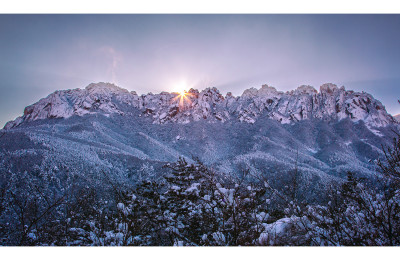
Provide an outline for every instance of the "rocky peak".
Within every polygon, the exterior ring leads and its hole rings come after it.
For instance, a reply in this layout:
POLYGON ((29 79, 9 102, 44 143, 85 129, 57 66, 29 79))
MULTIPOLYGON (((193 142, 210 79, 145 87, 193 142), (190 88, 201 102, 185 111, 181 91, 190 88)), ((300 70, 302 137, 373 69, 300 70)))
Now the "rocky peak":
POLYGON ((92 83, 88 85, 85 89, 89 91, 90 92, 97 90, 101 90, 118 91, 128 91, 125 89, 121 88, 114 84, 112 83, 101 82, 97 83, 92 83))
POLYGON ((242 97, 249 98, 259 97, 272 96, 276 96, 281 94, 284 92, 280 92, 276 90, 276 88, 269 86, 266 84, 264 84, 258 91, 255 87, 248 89, 247 89, 243 92, 242 97))
POLYGON ((214 88, 207 88, 200 92, 199 95, 199 99, 200 99, 206 102, 219 102, 224 100, 224 98, 223 96, 217 88, 213 87, 214 88))
POLYGON ((344 87, 338 88, 337 85, 330 83, 326 83, 320 86, 320 93, 332 94, 340 90, 345 90, 344 87))
POLYGON ((258 94, 258 90, 256 88, 252 87, 252 88, 244 90, 244 91, 241 96, 243 98, 252 98, 257 96, 258 94))
POLYGON ((191 88, 191 89, 188 90, 190 91, 186 92, 194 95, 198 95, 199 93, 200 92, 196 89, 191 88))
POLYGON ((294 92, 294 94, 298 95, 305 94, 311 95, 316 94, 318 93, 316 89, 314 87, 307 85, 302 85, 298 87, 294 92))
POLYGON ((258 95, 261 96, 274 96, 279 94, 279 93, 274 87, 270 86, 269 86, 266 84, 264 84, 258 91, 258 95))

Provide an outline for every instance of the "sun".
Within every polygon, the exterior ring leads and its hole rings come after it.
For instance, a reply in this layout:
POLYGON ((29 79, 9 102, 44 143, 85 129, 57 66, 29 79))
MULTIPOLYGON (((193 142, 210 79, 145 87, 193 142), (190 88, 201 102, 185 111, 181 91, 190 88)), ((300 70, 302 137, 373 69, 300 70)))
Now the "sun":
POLYGON ((179 101, 178 102, 180 109, 184 109, 185 107, 185 103, 189 105, 192 103, 190 99, 188 97, 192 96, 191 95, 188 91, 187 93, 188 86, 184 83, 183 82, 174 86, 175 93, 179 93, 178 94, 173 100, 173 102, 179 101))
POLYGON ((182 82, 180 83, 176 85, 175 84, 174 91, 176 92, 183 96, 186 94, 187 87, 186 83, 182 82))

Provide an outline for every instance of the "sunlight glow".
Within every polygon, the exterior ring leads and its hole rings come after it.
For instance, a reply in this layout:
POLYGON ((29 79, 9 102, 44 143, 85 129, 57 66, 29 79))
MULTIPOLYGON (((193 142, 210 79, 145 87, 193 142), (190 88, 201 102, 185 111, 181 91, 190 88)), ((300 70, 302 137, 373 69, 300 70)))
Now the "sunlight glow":
POLYGON ((188 105, 189 105, 193 102, 188 98, 191 96, 191 93, 187 92, 188 86, 185 84, 187 83, 180 83, 174 87, 175 92, 179 94, 171 101, 175 102, 178 101, 179 103, 179 107, 180 109, 184 109, 185 108, 185 104, 188 105))
POLYGON ((176 92, 177 92, 181 95, 185 93, 186 93, 186 91, 188 88, 186 83, 185 82, 181 82, 181 83, 175 85, 173 90, 176 92))

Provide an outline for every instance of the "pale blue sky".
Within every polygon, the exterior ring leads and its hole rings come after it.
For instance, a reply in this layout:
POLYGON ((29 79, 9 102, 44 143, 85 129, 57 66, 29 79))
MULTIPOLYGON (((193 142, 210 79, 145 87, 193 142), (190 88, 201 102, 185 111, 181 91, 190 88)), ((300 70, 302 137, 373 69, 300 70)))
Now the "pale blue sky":
POLYGON ((83 88, 93 82, 112 82, 122 87, 140 93, 170 91, 183 82, 198 89, 215 86, 225 93, 230 91, 239 96, 247 88, 269 84, 280 90, 291 90, 303 84, 309 84, 318 89, 321 84, 330 82, 358 91, 365 90, 381 101, 392 114, 400 113, 400 105, 396 102, 400 95, 400 15, 0 15, 0 126, 22 114, 24 108, 58 89, 83 88))

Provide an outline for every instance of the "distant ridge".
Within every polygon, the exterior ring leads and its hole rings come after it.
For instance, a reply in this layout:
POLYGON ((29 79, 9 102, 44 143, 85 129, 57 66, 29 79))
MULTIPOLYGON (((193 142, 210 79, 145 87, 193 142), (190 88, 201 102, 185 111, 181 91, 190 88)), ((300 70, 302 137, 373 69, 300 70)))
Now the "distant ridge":
POLYGON ((99 113, 108 116, 112 114, 127 115, 134 114, 133 110, 141 111, 140 116, 151 117, 154 123, 159 124, 170 122, 184 124, 192 121, 207 120, 217 122, 225 122, 231 120, 237 120, 241 122, 254 123, 262 114, 283 124, 291 123, 307 119, 316 118, 326 120, 340 120, 348 117, 353 121, 363 120, 369 127, 382 127, 397 122, 386 110, 382 103, 365 92, 359 93, 328 83, 321 86, 319 92, 312 87, 303 85, 294 90, 285 92, 278 91, 273 87, 264 84, 260 89, 252 88, 245 90, 241 96, 235 97, 229 92, 224 97, 217 88, 207 88, 201 91, 190 89, 184 97, 176 93, 162 92, 158 94, 137 95, 135 91, 130 92, 113 84, 100 82, 90 84, 84 89, 63 90, 57 91, 25 108, 24 115, 6 124, 4 128, 9 129, 18 126, 24 122, 50 118, 67 118, 75 115, 80 116, 99 113))

